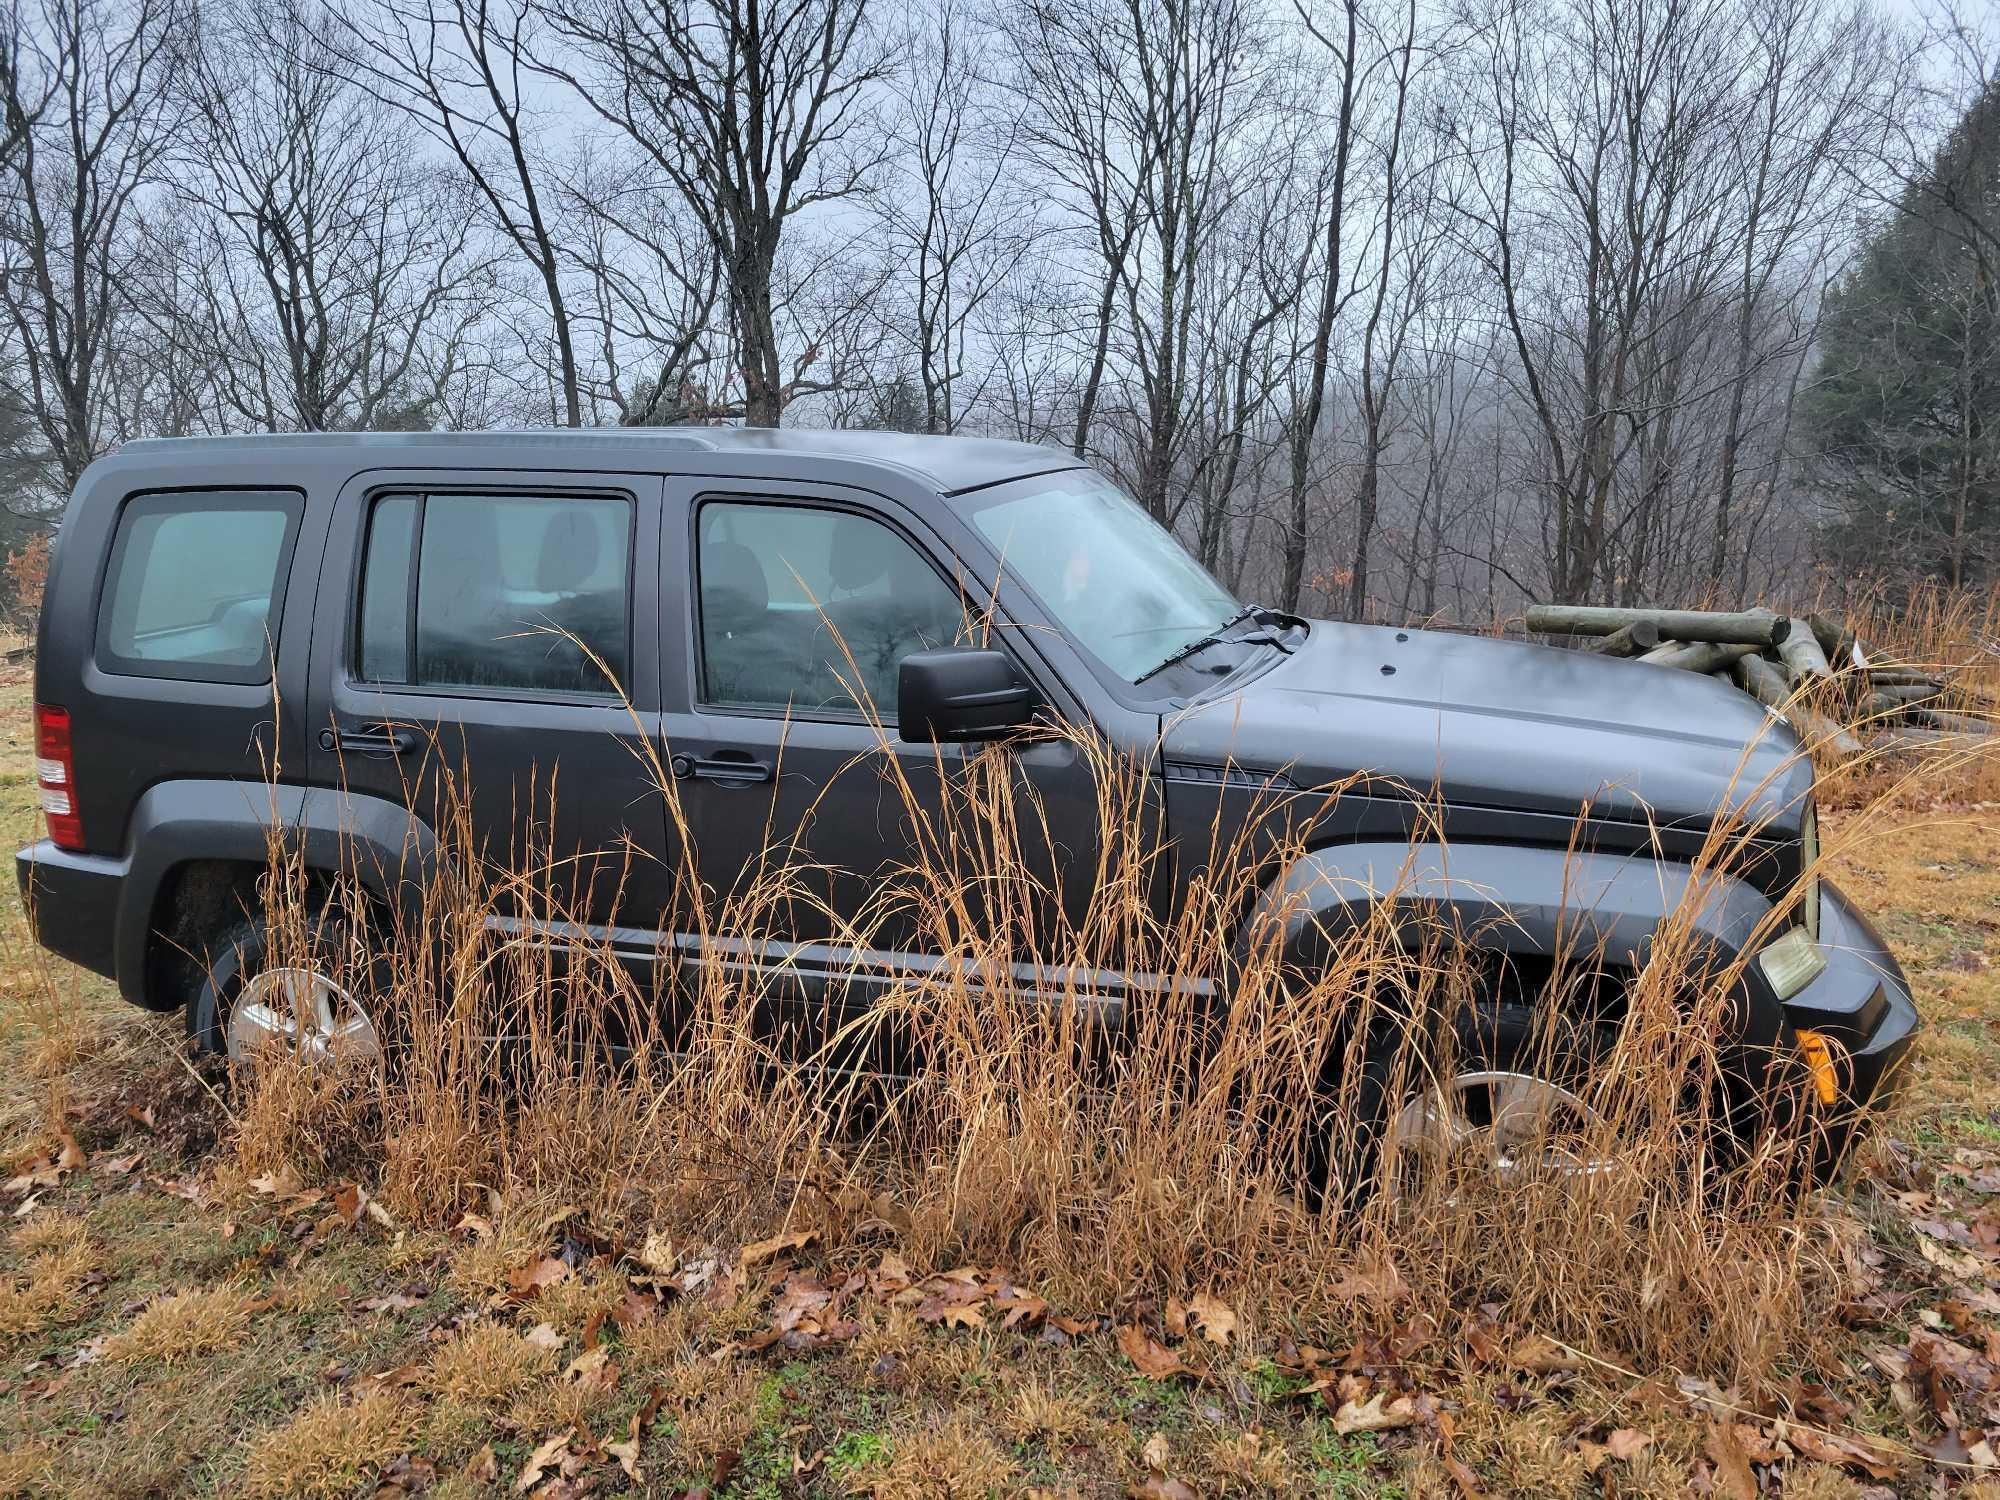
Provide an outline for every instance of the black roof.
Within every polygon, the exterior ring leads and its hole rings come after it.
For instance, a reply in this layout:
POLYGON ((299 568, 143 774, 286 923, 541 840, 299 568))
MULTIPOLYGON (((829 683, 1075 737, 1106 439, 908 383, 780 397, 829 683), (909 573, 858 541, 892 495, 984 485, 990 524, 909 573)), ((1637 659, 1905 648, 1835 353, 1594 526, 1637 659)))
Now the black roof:
MULTIPOLYGON (((705 427, 693 428, 600 427, 459 432, 308 433, 136 439, 117 451, 159 459, 208 452, 336 447, 391 450, 404 457, 417 449, 447 449, 463 460, 478 450, 537 448, 545 452, 588 444, 594 461, 617 449, 652 454, 668 451, 749 455, 759 453, 896 466, 947 494, 1080 465, 1068 451, 1008 440, 873 431, 705 427)), ((700 465, 683 460, 673 466, 697 471, 700 465)))

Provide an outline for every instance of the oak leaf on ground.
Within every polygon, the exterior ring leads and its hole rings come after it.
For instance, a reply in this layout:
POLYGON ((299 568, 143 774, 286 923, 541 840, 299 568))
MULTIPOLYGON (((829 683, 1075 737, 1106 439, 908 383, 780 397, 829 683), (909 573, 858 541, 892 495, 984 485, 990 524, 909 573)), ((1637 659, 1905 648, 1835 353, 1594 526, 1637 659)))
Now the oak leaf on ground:
POLYGON ((1141 1374, 1153 1379, 1166 1379, 1178 1374, 1193 1373, 1178 1355, 1167 1349, 1136 1325, 1122 1325, 1117 1332, 1117 1340, 1121 1350, 1141 1374))

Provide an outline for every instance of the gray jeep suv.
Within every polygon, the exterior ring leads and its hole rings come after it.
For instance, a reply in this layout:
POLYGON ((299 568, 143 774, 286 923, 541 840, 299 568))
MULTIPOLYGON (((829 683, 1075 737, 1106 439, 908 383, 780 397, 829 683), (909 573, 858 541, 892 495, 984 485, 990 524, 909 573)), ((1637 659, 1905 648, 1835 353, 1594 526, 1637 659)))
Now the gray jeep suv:
MULTIPOLYGON (((1205 850, 1272 804, 1359 772, 1372 775, 1315 814, 1306 853, 1270 874, 1270 896, 1295 901, 1298 963, 1384 900, 1446 901, 1483 944, 1527 960, 1593 932, 1610 966, 1640 962, 1655 927, 1690 888, 1694 860, 1716 818, 1743 816, 1762 826, 1740 871, 1703 886, 1696 926, 1718 955, 1745 958, 1735 1014, 1746 1048, 1832 1047, 1844 1107, 1872 1098, 1908 1049, 1918 1022, 1901 971, 1864 917, 1816 875, 1812 771, 1792 733, 1743 695, 1701 676, 1496 639, 1305 620, 1236 600, 1115 487, 1069 454, 1017 443, 882 434, 710 430, 302 436, 133 441, 86 471, 67 510, 48 583, 37 661, 38 765, 49 836, 17 856, 41 941, 152 1010, 185 1009, 197 1043, 218 1051, 244 1038, 213 968, 219 935, 242 924, 275 826, 329 871, 363 848, 380 895, 439 842, 406 789, 411 751, 441 741, 467 768, 475 834, 503 841, 537 778, 561 779, 546 840, 551 851, 640 850, 621 881, 578 884, 591 925, 636 966, 694 962, 703 938, 673 903, 677 840, 694 841, 704 882, 726 889, 777 833, 832 873, 834 909, 909 857, 907 821, 883 810, 880 780, 836 777, 859 757, 898 755, 914 770, 1002 739, 1065 845, 1052 880, 1065 907, 1088 902, 1099 804, 1075 740, 1021 732, 1050 716, 1087 728, 1141 763, 1166 850, 1205 850), (637 749, 672 770, 683 816, 673 820, 637 749), (969 609, 995 621, 985 647, 954 644, 969 609), (854 676, 896 731, 885 745, 853 697, 854 676), (1774 934, 1768 913, 1804 881, 1796 922, 1774 934)), ((825 912, 801 903, 749 961, 781 954, 790 994, 922 960, 921 953, 844 951, 825 912)), ((1164 858, 1152 899, 1171 908, 1198 859, 1164 858)), ((1145 985, 1114 970, 1099 986, 1114 1017, 1145 985)))

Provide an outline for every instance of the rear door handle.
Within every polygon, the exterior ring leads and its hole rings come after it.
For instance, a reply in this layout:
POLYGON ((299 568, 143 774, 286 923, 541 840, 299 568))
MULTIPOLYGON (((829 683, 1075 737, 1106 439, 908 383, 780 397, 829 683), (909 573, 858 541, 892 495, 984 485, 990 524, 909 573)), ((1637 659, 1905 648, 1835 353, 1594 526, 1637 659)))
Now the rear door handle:
POLYGON ((723 751, 710 758, 700 758, 678 753, 671 758, 670 768, 676 779, 700 779, 727 785, 751 785, 771 781, 773 773, 771 765, 755 759, 744 751, 723 751))
POLYGON ((390 723, 376 723, 361 726, 322 730, 320 737, 321 749, 331 751, 346 751, 379 756, 400 756, 415 747, 418 738, 412 730, 390 723))

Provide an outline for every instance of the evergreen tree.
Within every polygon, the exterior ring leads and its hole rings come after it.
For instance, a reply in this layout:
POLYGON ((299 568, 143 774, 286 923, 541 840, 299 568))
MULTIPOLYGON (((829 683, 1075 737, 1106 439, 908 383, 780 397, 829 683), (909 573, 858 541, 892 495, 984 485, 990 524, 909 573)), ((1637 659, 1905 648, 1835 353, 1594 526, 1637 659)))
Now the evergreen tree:
POLYGON ((1953 585, 1984 583, 2000 573, 2000 81, 1983 89, 1924 170, 1907 179, 1892 217, 1872 236, 1854 270, 1831 292, 1824 315, 1818 376, 1801 409, 1809 439, 1824 462, 1834 504, 1827 537, 1833 557, 1853 570, 1941 579, 1953 585))

